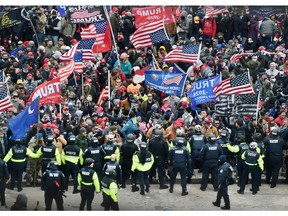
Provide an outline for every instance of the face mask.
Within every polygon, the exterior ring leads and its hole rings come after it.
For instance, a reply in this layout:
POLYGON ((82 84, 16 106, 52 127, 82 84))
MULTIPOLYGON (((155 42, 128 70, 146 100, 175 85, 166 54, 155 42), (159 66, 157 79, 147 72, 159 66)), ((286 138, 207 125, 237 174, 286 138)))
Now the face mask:
POLYGON ((273 82, 275 82, 277 80, 274 78, 270 80, 273 82))

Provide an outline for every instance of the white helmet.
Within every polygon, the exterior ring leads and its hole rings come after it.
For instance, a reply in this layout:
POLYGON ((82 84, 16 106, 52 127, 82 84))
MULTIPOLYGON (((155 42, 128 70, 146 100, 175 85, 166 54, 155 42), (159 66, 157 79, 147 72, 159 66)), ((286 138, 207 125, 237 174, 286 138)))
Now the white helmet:
POLYGON ((114 135, 110 134, 107 135, 107 140, 110 141, 114 141, 114 135))
POLYGON ((200 125, 196 125, 195 127, 195 131, 196 131, 200 132, 201 130, 201 126, 200 125))
POLYGON ((182 136, 183 134, 183 132, 181 128, 177 128, 176 132, 177 136, 182 136))
POLYGON ((249 146, 250 149, 256 149, 258 145, 256 142, 251 142, 249 146))

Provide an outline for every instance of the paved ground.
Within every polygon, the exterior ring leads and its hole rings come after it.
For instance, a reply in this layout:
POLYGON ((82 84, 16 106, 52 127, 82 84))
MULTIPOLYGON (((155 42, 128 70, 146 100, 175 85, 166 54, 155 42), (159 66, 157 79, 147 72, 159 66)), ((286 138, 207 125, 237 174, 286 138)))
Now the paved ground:
MULTIPOLYGON (((181 187, 178 182, 175 186, 173 195, 169 193, 168 189, 160 190, 158 184, 152 184, 150 193, 145 196, 140 195, 138 192, 131 193, 131 186, 120 190, 118 195, 120 210, 131 211, 161 211, 165 210, 170 211, 222 211, 221 209, 213 206, 211 202, 215 200, 217 193, 213 191, 213 186, 209 184, 206 191, 201 191, 198 183, 191 184, 187 187, 189 194, 183 197, 181 195, 181 187)), ((246 187, 244 195, 241 195, 237 193, 238 188, 236 184, 229 187, 229 191, 231 203, 231 210, 238 211, 244 210, 253 211, 280 211, 288 210, 288 184, 279 183, 276 188, 271 189, 270 185, 262 184, 259 194, 254 195, 248 190, 252 187, 249 183, 246 187)), ((45 210, 44 199, 44 192, 38 187, 24 187, 23 193, 25 193, 28 197, 28 206, 29 210, 33 210, 38 200, 39 202, 39 210, 45 210)), ((72 194, 72 186, 69 186, 69 190, 66 192, 67 198, 64 198, 64 206, 65 210, 75 211, 79 209, 80 198, 80 194, 72 194)), ((15 190, 13 191, 6 189, 6 197, 7 209, 1 208, 0 210, 8 210, 15 201, 18 194, 20 193, 15 190)), ((96 194, 93 203, 93 210, 98 211, 104 209, 99 205, 102 201, 102 194, 96 194)), ((55 202, 53 202, 53 209, 56 210, 55 202)))

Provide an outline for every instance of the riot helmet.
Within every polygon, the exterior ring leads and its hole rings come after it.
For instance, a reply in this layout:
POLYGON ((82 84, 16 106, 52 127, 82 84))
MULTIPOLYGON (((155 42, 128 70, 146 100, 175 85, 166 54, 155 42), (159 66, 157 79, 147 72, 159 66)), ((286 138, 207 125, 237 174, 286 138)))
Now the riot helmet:
POLYGON ((91 158, 86 158, 85 161, 85 166, 90 166, 93 162, 94 164, 94 160, 91 158))
POLYGON ((47 169, 51 169, 49 170, 53 169, 57 169, 58 163, 55 161, 50 161, 47 166, 47 169))

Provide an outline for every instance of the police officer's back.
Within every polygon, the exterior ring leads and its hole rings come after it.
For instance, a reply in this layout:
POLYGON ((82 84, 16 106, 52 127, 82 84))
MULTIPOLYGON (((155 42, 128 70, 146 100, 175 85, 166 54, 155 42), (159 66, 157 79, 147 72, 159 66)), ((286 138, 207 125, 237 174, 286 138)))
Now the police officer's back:
POLYGON ((93 164, 93 168, 96 172, 98 176, 98 177, 100 180, 102 175, 103 159, 103 153, 100 146, 99 141, 96 137, 92 137, 90 140, 90 146, 84 151, 83 155, 83 159, 90 158, 91 158, 94 160, 93 164))
POLYGON ((94 191, 99 194, 100 190, 100 185, 98 177, 96 172, 92 169, 93 167, 94 160, 91 158, 86 158, 85 161, 85 167, 79 170, 78 177, 78 184, 81 188, 81 201, 79 210, 84 210, 84 207, 87 201, 87 210, 92 210, 92 202, 94 198, 94 191))
POLYGON ((49 135, 46 140, 46 144, 45 144, 38 149, 37 154, 40 157, 42 157, 42 174, 46 171, 48 163, 51 161, 57 161, 58 165, 61 165, 61 159, 60 154, 58 148, 57 149, 55 145, 53 145, 54 137, 51 135, 49 135))
POLYGON ((106 173, 105 172, 107 169, 111 169, 115 170, 117 176, 116 181, 117 179, 117 183, 120 187, 120 184, 122 184, 122 171, 121 166, 116 160, 116 155, 114 154, 112 154, 110 158, 110 161, 107 162, 103 165, 102 176, 106 173))
MULTIPOLYGON (((135 140, 135 136, 132 134, 128 134, 126 138, 126 142, 120 147, 121 162, 122 174, 122 186, 120 187, 125 188, 126 186, 126 180, 129 179, 130 175, 134 175, 134 173, 132 174, 131 172, 132 162, 132 158, 135 152, 138 151, 138 147, 137 146, 134 142, 135 140)), ((134 178, 135 178, 135 176, 131 177, 134 178)))
POLYGON ((114 136, 112 134, 108 134, 107 137, 107 142, 102 145, 101 148, 102 153, 103 151, 104 159, 103 157, 104 161, 103 162, 105 163, 109 161, 110 161, 111 155, 114 154, 116 155, 116 161, 119 162, 120 160, 120 153, 119 149, 114 143, 114 136))
POLYGON ((160 185, 160 189, 166 189, 169 187, 166 185, 164 185, 164 167, 168 159, 169 148, 167 143, 163 136, 163 132, 162 131, 157 129, 154 133, 154 137, 153 138, 149 140, 148 147, 149 151, 153 154, 155 162, 154 163, 150 171, 149 181, 152 182, 153 175, 155 173, 156 175, 156 169, 157 167, 159 180, 160 185))
POLYGON ((112 170, 107 170, 106 169, 105 174, 101 181, 102 188, 103 194, 103 202, 104 210, 119 210, 118 198, 117 195, 118 191, 118 187, 116 181, 117 175, 115 171, 115 170, 110 169, 112 170))
POLYGON ((169 165, 173 167, 173 175, 170 176, 170 188, 168 192, 173 193, 174 186, 176 179, 177 174, 179 171, 181 176, 182 196, 183 196, 188 194, 186 186, 186 176, 187 170, 189 163, 189 153, 187 149, 183 144, 182 140, 176 140, 176 145, 169 150, 168 161, 169 165))
POLYGON ((44 196, 45 200, 45 204, 46 206, 45 210, 51 210, 52 202, 54 198, 57 206, 57 210, 64 210, 63 203, 63 194, 66 187, 65 177, 63 173, 59 171, 57 167, 58 165, 56 161, 50 161, 47 166, 47 170, 44 173, 42 177, 41 186, 41 190, 44 190, 45 192, 44 196))

